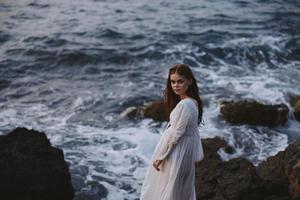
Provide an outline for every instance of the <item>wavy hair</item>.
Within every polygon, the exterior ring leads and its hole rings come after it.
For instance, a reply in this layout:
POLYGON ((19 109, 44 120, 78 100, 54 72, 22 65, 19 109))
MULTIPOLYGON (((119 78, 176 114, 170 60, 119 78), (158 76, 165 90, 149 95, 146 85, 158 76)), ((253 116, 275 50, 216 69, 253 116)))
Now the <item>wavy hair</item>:
POLYGON ((197 83, 195 78, 189 66, 185 64, 177 64, 175 65, 169 69, 169 72, 167 81, 166 86, 164 90, 164 101, 168 118, 172 111, 179 102, 181 100, 179 95, 176 94, 173 90, 171 86, 171 75, 175 73, 185 77, 186 79, 191 80, 192 80, 192 84, 188 87, 187 94, 190 97, 194 99, 198 102, 198 108, 199 112, 198 119, 198 124, 202 123, 203 105, 202 101, 199 95, 197 83))

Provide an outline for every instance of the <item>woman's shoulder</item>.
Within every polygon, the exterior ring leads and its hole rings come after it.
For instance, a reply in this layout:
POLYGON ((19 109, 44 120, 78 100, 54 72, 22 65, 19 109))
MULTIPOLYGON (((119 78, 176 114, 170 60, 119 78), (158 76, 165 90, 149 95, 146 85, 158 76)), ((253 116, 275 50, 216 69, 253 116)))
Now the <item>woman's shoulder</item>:
POLYGON ((176 107, 178 108, 175 110, 180 110, 184 112, 190 112, 191 108, 190 104, 188 100, 185 100, 188 98, 184 99, 183 99, 179 101, 176 107))
POLYGON ((184 99, 178 102, 176 106, 173 110, 170 115, 170 120, 172 121, 175 116, 184 116, 184 118, 188 119, 192 115, 192 111, 191 107, 190 107, 188 102, 184 99))
POLYGON ((190 97, 183 99, 178 103, 190 105, 190 103, 196 106, 197 108, 198 104, 197 106, 198 102, 196 100, 190 97))
POLYGON ((185 111, 186 109, 186 112, 190 113, 190 115, 198 114, 198 107, 197 103, 198 105, 197 101, 192 98, 184 98, 186 99, 182 99, 179 103, 181 104, 181 108, 182 106, 185 111))
POLYGON ((183 99, 178 102, 177 107, 187 107, 188 105, 187 101, 185 100, 187 99, 183 99))

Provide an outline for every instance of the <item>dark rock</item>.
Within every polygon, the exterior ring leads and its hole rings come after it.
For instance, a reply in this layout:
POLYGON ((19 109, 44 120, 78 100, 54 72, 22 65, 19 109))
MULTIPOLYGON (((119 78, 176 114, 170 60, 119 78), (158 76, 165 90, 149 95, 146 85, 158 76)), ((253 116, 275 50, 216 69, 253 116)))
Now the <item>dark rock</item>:
POLYGON ((210 139, 203 139, 202 142, 205 156, 203 160, 196 163, 196 177, 195 184, 197 199, 214 200, 283 200, 300 199, 300 139, 294 143, 289 145, 287 149, 278 153, 262 162, 256 167, 246 159, 242 158, 237 158, 226 161, 222 161, 217 152, 220 148, 226 148, 226 142, 220 138, 214 138, 210 139))
POLYGON ((76 191, 80 191, 83 187, 84 189, 85 183, 84 178, 82 176, 75 174, 71 176, 71 178, 72 184, 75 190, 76 191))
POLYGON ((126 117, 132 118, 135 117, 142 117, 151 118, 155 120, 163 122, 163 121, 167 121, 168 119, 167 113, 164 104, 164 102, 160 100, 157 101, 145 103, 143 106, 137 107, 130 107, 121 113, 121 116, 126 117))
POLYGON ((24 128, 17 128, 8 134, 0 136, 0 199, 10 200, 14 199, 31 200, 54 200, 71 200, 74 196, 74 190, 71 183, 71 179, 68 167, 64 159, 64 155, 62 150, 52 146, 44 133, 24 128))
POLYGON ((288 177, 289 181, 289 192, 291 196, 292 197, 296 199, 300 199, 300 159, 296 159, 298 160, 292 160, 289 164, 286 170, 286 173, 288 177))
POLYGON ((88 195, 84 193, 81 193, 77 194, 75 198, 72 200, 97 200, 97 199, 88 195))
POLYGON ((236 152, 234 148, 232 146, 228 145, 224 147, 224 151, 229 154, 232 154, 236 152))
POLYGON ((293 108, 293 113, 295 117, 296 120, 300 121, 300 96, 298 95, 294 96, 291 98, 291 99, 290 103, 293 108))
POLYGON ((285 174, 284 169, 284 154, 283 152, 279 152, 276 156, 269 157, 267 160, 263 161, 258 165, 257 170, 258 175, 267 181, 268 186, 266 187, 272 188, 276 188, 276 191, 280 191, 282 193, 288 193, 288 179, 285 174))
POLYGON ((263 184, 260 178, 256 173, 255 166, 247 160, 243 158, 239 158, 233 159, 229 161, 222 161, 217 153, 218 149, 226 146, 226 142, 219 138, 215 138, 211 139, 204 139, 202 142, 204 150, 205 155, 204 159, 200 162, 196 163, 196 193, 198 199, 213 200, 217 200, 221 199, 228 200, 245 200, 260 199, 257 197, 260 197, 263 189, 263 184))
POLYGON ((284 125, 287 119, 287 115, 289 111, 288 107, 284 104, 270 105, 266 105, 253 101, 249 102, 245 101, 238 102, 228 101, 221 102, 221 107, 220 111, 224 119, 229 122, 235 124, 245 124, 254 125, 271 126, 284 125))
POLYGON ((87 187, 82 190, 81 195, 85 197, 87 199, 101 199, 107 196, 108 192, 106 188, 101 184, 96 181, 92 181, 87 183, 87 187))
POLYGON ((285 151, 282 151, 260 163, 257 168, 258 173, 264 180, 268 180, 271 185, 277 185, 276 189, 285 192, 289 192, 290 196, 296 199, 300 199, 300 144, 300 140, 297 141, 289 145, 285 151))
POLYGON ((215 138, 203 139, 202 142, 203 148, 205 156, 204 160, 222 160, 217 152, 220 148, 225 147, 227 145, 226 141, 219 137, 213 137, 215 138))
POLYGON ((151 118, 158 121, 167 121, 168 119, 167 114, 164 103, 163 101, 154 101, 156 102, 152 102, 145 105, 144 112, 144 116, 147 118, 151 118))

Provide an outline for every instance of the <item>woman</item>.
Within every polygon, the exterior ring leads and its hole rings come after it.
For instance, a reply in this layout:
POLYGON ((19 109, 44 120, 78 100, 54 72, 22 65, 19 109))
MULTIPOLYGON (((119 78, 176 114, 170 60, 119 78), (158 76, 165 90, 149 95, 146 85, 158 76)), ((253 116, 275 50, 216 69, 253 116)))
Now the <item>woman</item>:
POLYGON ((152 165, 149 166, 142 187, 140 200, 196 200, 194 183, 195 175, 195 162, 202 160, 204 156, 200 137, 198 127, 202 120, 202 102, 199 96, 198 91, 197 83, 191 70, 186 64, 176 64, 174 67, 170 68, 166 87, 164 94, 166 106, 169 114, 169 122, 160 139, 154 151, 151 160, 152 165))

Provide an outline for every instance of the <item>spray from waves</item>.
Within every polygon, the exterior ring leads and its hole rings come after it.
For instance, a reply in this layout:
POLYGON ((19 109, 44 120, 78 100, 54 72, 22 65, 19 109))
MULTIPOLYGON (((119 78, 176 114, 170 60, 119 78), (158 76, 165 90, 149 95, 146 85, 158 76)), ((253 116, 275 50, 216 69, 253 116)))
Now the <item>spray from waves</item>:
MULTIPOLYGON (((65 158, 69 165, 72 176, 72 182, 77 192, 82 191, 88 191, 89 184, 96 181, 104 186, 108 191, 107 199, 125 198, 130 199, 134 199, 141 188, 142 181, 149 165, 149 159, 159 138, 159 134, 154 134, 151 127, 156 128, 151 125, 152 120, 143 120, 139 127, 131 127, 115 130, 102 129, 89 126, 83 126, 75 124, 56 124, 61 128, 51 126, 41 127, 37 124, 32 124, 32 127, 28 126, 29 122, 27 122, 27 128, 41 129, 46 130, 52 144, 60 148, 64 149, 65 158)), ((14 118, 13 111, 8 111, 1 114, 9 117, 14 118)), ((161 131, 160 128, 156 131, 161 131)))
POLYGON ((278 153, 279 151, 283 151, 286 147, 288 143, 288 136, 278 131, 263 127, 256 127, 238 126, 236 127, 231 127, 226 130, 224 134, 226 139, 227 139, 229 144, 232 145, 236 152, 233 154, 228 154, 224 152, 224 149, 220 149, 219 153, 224 160, 228 160, 237 157, 242 157, 246 158, 251 161, 255 165, 257 165, 263 160, 278 153))

